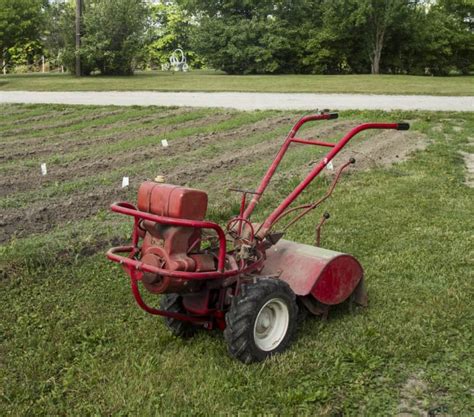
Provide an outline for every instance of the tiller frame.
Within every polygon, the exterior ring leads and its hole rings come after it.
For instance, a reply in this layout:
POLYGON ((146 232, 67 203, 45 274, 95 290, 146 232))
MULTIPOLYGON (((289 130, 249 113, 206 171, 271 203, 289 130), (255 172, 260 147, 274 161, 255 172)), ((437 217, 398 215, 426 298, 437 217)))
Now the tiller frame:
MULTIPOLYGON (((223 330, 230 326, 225 314, 232 308, 232 299, 238 297, 242 290, 242 285, 254 283, 262 278, 286 281, 294 294, 299 297, 310 311, 325 313, 329 305, 338 303, 355 294, 361 304, 365 304, 365 292, 361 289, 363 273, 359 263, 348 255, 286 241, 281 238, 286 230, 327 199, 333 192, 344 170, 356 161, 352 158, 339 168, 326 194, 316 202, 295 207, 289 207, 308 186, 346 145, 354 136, 366 130, 379 129, 409 130, 409 123, 365 123, 353 128, 336 143, 310 139, 303 139, 296 136, 302 126, 309 122, 339 118, 337 113, 323 112, 302 117, 290 131, 256 191, 230 189, 242 193, 239 215, 231 219, 224 230, 219 224, 210 221, 171 217, 141 210, 127 202, 113 203, 110 210, 134 218, 132 241, 130 245, 111 248, 106 254, 109 259, 120 264, 130 277, 132 292, 138 305, 148 313, 165 317, 168 322, 178 320, 210 329, 216 326, 223 330), (196 240, 188 248, 187 253, 205 253, 216 261, 212 270, 192 271, 167 269, 165 265, 157 266, 141 261, 140 239, 144 237, 145 231, 143 226, 147 222, 164 229, 175 227, 199 230, 196 240), (251 216, 291 144, 299 144, 325 147, 330 149, 299 184, 273 211, 263 222, 257 224, 250 221, 251 216), (138 284, 146 275, 175 280, 186 283, 199 283, 197 292, 182 290, 188 308, 179 310, 150 307, 143 299, 138 284), (309 282, 295 284, 293 276, 285 277, 285 273, 271 268, 272 257, 291 256, 295 254, 285 254, 285 247, 288 251, 301 250, 307 254, 309 250, 320 250, 312 255, 321 265, 316 267, 316 276, 300 278, 309 282), (348 280, 349 289, 343 295, 333 296, 326 287, 328 305, 321 304, 315 291, 319 275, 330 274, 328 265, 336 259, 347 262, 338 268, 355 277, 348 280), (285 217, 299 211, 280 232, 272 232, 273 227, 285 217), (280 251, 271 256, 270 249, 280 251), (207 243, 208 249, 200 249, 207 243), (247 205, 249 194, 252 198, 247 205), (308 301, 308 297, 317 299, 308 301), (232 242, 230 250, 228 242, 232 242)), ((243 358, 233 353, 230 346, 231 354, 246 362, 263 359, 270 354, 276 353, 279 349, 261 350, 264 354, 256 354, 243 358)), ((320 229, 330 215, 325 212, 316 228, 316 244, 320 244, 320 229)), ((332 288, 335 277, 331 276, 325 285, 332 288)))

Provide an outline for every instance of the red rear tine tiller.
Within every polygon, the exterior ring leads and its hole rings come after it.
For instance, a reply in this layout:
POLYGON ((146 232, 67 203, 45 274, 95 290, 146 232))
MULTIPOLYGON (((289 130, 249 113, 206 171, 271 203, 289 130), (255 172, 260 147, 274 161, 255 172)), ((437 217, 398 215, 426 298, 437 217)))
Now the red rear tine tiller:
POLYGON ((256 191, 234 190, 242 193, 240 213, 231 219, 224 228, 215 223, 204 220, 207 208, 207 194, 203 191, 172 185, 146 181, 139 187, 137 208, 126 202, 112 204, 112 211, 134 217, 134 224, 131 245, 112 248, 107 253, 108 259, 121 264, 130 277, 132 292, 139 306, 148 313, 163 316, 167 327, 177 336, 190 337, 199 326, 209 329, 217 327, 223 330, 230 354, 245 363, 263 360, 269 356, 282 351, 289 345, 295 332, 298 305, 315 314, 326 315, 329 307, 349 300, 366 306, 367 298, 363 282, 363 268, 353 256, 318 247, 321 226, 329 215, 324 214, 316 228, 317 247, 281 239, 285 230, 330 196, 344 169, 356 161, 352 159, 340 167, 327 193, 316 202, 289 208, 296 198, 356 134, 367 129, 409 129, 408 123, 365 123, 354 128, 337 143, 297 138, 296 133, 308 121, 335 119, 338 113, 322 113, 301 118, 291 130, 256 191), (250 220, 251 215, 291 143, 328 147, 330 151, 262 223, 255 223, 250 220), (149 307, 140 295, 139 280, 149 292, 162 295, 160 309, 149 307), (274 231, 274 226, 289 214, 295 215, 280 232, 274 231), (246 198, 252 196, 248 205, 246 198))

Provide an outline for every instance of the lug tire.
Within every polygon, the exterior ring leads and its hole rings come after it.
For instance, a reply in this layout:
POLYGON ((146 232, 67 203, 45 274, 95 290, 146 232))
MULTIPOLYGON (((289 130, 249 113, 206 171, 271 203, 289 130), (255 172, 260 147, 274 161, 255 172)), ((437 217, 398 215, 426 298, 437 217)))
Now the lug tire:
MULTIPOLYGON (((166 326, 170 331, 174 335, 181 338, 191 338, 195 333, 198 328, 194 325, 192 323, 168 317, 163 317, 164 322, 166 326)), ((181 296, 177 294, 163 294, 161 300, 160 305, 160 309, 170 312, 177 313, 186 314, 186 311, 183 305, 181 296)))
POLYGON ((228 347, 229 354, 233 357, 244 363, 260 362, 273 355, 284 351, 291 343, 296 333, 298 309, 295 295, 287 283, 276 278, 259 278, 253 283, 248 283, 241 286, 240 294, 233 298, 231 306, 225 317, 226 321, 226 327, 224 334, 228 347))

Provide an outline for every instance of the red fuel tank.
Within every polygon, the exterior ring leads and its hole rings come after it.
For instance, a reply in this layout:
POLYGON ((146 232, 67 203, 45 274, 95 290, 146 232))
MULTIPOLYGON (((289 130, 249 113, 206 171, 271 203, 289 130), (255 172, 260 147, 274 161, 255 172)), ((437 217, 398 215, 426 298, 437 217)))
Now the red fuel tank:
POLYGON ((146 180, 139 188, 137 202, 139 210, 158 215, 169 217, 200 221, 204 219, 206 214, 208 201, 207 194, 202 191, 169 184, 160 184, 146 180))
MULTIPOLYGON (((189 248, 194 244, 198 250, 199 246, 194 243, 200 239, 201 230, 196 228, 177 226, 164 226, 157 222, 145 220, 141 222, 140 228, 143 233, 143 242, 140 252, 140 260, 146 264, 172 271, 190 271, 214 270, 213 258, 209 259, 209 255, 189 254, 189 248)), ((137 201, 138 209, 145 212, 166 217, 200 221, 204 219, 207 209, 207 194, 202 191, 178 186, 147 181, 140 186, 137 201)), ((163 276, 153 273, 145 273, 142 280, 146 289, 154 293, 174 292, 178 293, 195 291, 201 286, 202 282, 180 279, 173 279, 168 276, 163 276)))

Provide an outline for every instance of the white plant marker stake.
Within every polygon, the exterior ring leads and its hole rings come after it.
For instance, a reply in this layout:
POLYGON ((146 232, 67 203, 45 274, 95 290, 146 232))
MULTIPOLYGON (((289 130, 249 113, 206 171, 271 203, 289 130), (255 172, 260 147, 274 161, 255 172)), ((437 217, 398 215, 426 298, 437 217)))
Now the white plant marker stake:
POLYGON ((47 167, 46 163, 41 163, 41 173, 43 176, 47 175, 47 167))
POLYGON ((129 177, 123 177, 122 182, 122 188, 124 188, 128 186, 129 186, 129 177))
POLYGON ((332 161, 329 161, 327 165, 328 170, 332 170, 330 171, 334 170, 334 167, 332 161))
POLYGON ((169 145, 167 140, 165 139, 164 138, 161 142, 162 146, 164 147, 168 147, 169 145))

